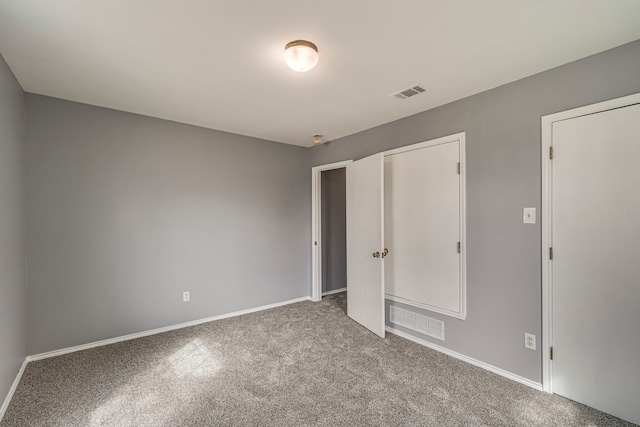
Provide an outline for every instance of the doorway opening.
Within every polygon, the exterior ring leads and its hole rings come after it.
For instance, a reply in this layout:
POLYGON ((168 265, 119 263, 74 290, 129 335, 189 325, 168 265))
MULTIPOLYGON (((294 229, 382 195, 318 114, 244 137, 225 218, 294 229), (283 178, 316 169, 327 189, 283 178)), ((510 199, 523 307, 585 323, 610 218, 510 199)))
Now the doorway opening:
POLYGON ((346 256, 346 168, 340 168, 321 172, 321 233, 320 237, 322 254, 322 297, 347 291, 346 256))
POLYGON ((325 296, 345 292, 347 287, 346 276, 346 166, 351 160, 312 168, 312 288, 312 301, 320 301, 325 296))

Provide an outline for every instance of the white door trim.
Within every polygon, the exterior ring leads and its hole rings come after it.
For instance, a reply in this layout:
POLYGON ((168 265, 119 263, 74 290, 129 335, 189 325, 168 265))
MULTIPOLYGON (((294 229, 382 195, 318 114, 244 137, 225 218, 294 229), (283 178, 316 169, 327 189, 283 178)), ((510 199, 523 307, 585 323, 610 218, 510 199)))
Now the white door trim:
POLYGON ((552 173, 550 152, 553 142, 552 125, 556 122, 605 111, 629 106, 640 103, 640 93, 627 96, 586 106, 541 117, 541 163, 542 169, 541 174, 542 182, 541 217, 542 238, 541 240, 542 268, 542 382, 544 391, 553 393, 552 374, 552 366, 550 362, 550 349, 553 343, 553 323, 552 303, 553 289, 552 262, 549 255, 550 249, 553 245, 552 226, 552 173))
POLYGON ((385 151, 383 153, 384 157, 396 154, 417 150, 424 148, 448 143, 456 141, 460 141, 462 149, 466 135, 466 131, 454 134, 422 142, 416 143, 385 151))
POLYGON ((321 226, 322 221, 321 214, 322 205, 321 204, 321 172, 336 169, 345 168, 352 160, 338 162, 314 167, 312 167, 312 238, 311 242, 312 248, 312 292, 311 299, 316 302, 322 300, 322 246, 321 237, 322 233, 321 226))

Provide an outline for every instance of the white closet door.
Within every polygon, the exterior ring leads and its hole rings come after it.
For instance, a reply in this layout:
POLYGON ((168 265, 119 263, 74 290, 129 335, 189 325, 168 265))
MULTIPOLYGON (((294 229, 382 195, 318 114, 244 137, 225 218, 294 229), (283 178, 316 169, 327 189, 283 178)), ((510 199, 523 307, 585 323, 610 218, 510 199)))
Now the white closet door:
POLYGON ((384 259, 381 254, 384 248, 383 217, 383 188, 384 170, 383 155, 380 153, 352 163, 347 166, 347 210, 347 277, 348 289, 347 308, 348 316, 381 337, 385 337, 384 294, 384 259), (377 252, 379 257, 372 256, 377 252))
POLYGON ((552 284, 553 288, 552 383, 553 392, 640 425, 640 166, 640 106, 636 105, 553 123, 552 198, 552 242, 553 247, 552 284))
POLYGON ((461 239, 461 194, 460 185, 461 175, 457 172, 460 159, 460 141, 456 140, 390 155, 385 158, 385 219, 386 243, 390 251, 386 261, 386 282, 388 298, 464 319, 461 257, 457 246, 461 239))

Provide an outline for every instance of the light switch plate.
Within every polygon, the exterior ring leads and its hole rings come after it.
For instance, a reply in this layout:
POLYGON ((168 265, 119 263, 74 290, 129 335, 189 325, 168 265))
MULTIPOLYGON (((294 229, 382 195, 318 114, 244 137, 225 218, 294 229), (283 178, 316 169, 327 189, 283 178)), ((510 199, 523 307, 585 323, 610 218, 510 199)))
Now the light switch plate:
POLYGON ((528 224, 535 224, 536 222, 536 208, 524 208, 523 211, 523 223, 528 224))

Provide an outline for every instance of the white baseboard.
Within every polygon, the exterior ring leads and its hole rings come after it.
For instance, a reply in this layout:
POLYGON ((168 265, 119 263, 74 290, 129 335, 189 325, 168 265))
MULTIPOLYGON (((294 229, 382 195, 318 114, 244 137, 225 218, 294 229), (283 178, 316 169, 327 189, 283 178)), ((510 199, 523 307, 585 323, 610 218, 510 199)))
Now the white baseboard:
POLYGON ((326 296, 330 295, 347 291, 347 287, 345 285, 345 287, 338 289, 337 289, 330 291, 324 292, 323 291, 322 296, 326 296))
POLYGON ((27 364, 27 360, 25 359, 22 364, 6 397, 0 409, 0 423, 3 418, 11 400, 17 388, 27 364))
POLYGON ((40 360, 65 354, 120 342, 148 336, 209 322, 261 311, 312 299, 308 296, 290 300, 248 309, 238 311, 210 317, 182 323, 122 336, 80 345, 32 355, 26 357, 26 362, 40 360))
POLYGON ((386 331, 432 349, 443 353, 463 361, 479 367, 507 378, 538 390, 543 391, 542 384, 528 379, 489 364, 485 363, 438 345, 393 328, 386 326, 386 331))

